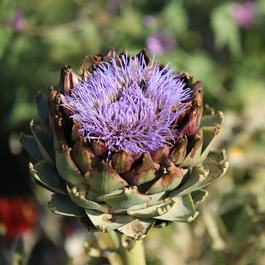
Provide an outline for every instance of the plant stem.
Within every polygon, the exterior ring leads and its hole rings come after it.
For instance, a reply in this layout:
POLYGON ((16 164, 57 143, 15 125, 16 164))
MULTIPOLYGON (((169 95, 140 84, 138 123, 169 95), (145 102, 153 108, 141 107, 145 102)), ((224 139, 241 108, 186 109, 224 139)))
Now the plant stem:
POLYGON ((146 265, 144 247, 143 240, 135 241, 131 239, 124 235, 119 235, 120 241, 120 256, 122 260, 122 264, 125 265, 146 265))
POLYGON ((120 249, 121 245, 120 244, 120 239, 119 235, 115 232, 113 231, 109 231, 108 234, 110 238, 111 239, 113 244, 116 249, 120 249))

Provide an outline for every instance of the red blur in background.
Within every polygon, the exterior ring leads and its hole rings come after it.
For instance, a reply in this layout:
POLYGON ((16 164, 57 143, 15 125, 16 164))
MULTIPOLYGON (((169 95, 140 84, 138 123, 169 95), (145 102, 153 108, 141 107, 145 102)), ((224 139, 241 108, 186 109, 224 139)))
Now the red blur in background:
POLYGON ((26 233, 31 232, 32 228, 37 221, 37 208, 27 197, 22 195, 11 197, 0 197, 0 234, 9 239, 10 240, 14 240, 18 235, 26 233))

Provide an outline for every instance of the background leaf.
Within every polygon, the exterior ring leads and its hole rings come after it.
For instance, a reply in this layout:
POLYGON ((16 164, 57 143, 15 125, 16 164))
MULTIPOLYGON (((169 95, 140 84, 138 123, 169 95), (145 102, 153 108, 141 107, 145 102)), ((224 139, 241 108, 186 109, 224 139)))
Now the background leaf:
POLYGON ((236 58, 239 58, 242 52, 241 50, 240 37, 240 31, 238 26, 235 21, 232 17, 231 14, 232 10, 231 4, 225 4, 219 6, 212 11, 211 18, 211 25, 213 30, 215 34, 215 42, 218 49, 222 49, 226 46, 227 46, 232 56, 236 58))

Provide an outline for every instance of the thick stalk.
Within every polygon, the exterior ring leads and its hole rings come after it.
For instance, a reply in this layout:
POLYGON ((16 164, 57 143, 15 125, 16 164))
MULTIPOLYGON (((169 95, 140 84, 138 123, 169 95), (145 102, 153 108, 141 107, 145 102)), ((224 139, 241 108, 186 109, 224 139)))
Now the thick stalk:
POLYGON ((144 247, 143 240, 135 241, 129 238, 124 235, 119 235, 120 241, 120 256, 122 260, 122 264, 125 265, 146 265, 144 247))

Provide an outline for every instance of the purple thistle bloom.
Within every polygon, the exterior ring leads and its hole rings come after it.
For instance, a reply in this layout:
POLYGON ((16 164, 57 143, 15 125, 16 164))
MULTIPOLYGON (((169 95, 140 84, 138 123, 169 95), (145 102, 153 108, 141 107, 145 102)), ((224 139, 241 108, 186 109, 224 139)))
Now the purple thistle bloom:
POLYGON ((234 19, 241 28, 250 28, 255 24, 256 8, 256 4, 250 1, 245 1, 247 2, 239 3, 233 3, 231 6, 231 14, 234 19))
POLYGON ((173 36, 166 33, 162 30, 160 30, 160 31, 146 38, 146 46, 150 53, 157 55, 161 55, 165 53, 165 52, 169 52, 173 51, 176 45, 175 40, 173 36))
POLYGON ((149 15, 144 15, 142 19, 143 24, 148 27, 149 27, 153 26, 156 22, 155 18, 153 16, 149 15))
POLYGON ((83 135, 90 141, 95 139, 102 140, 107 144, 109 151, 118 151, 122 149, 133 154, 154 150, 162 146, 172 144, 172 139, 176 138, 176 134, 177 128, 172 126, 181 113, 185 111, 190 105, 189 103, 180 103, 190 98, 190 89, 183 89, 185 84, 178 79, 176 73, 174 75, 175 67, 169 68, 168 63, 162 70, 158 63, 152 61, 151 66, 147 66, 143 56, 139 59, 130 57, 124 54, 118 62, 112 59, 110 63, 105 62, 95 69, 86 81, 82 81, 72 90, 70 96, 65 96, 68 102, 64 102, 64 106, 71 110, 72 114, 71 118, 81 124, 83 135))

